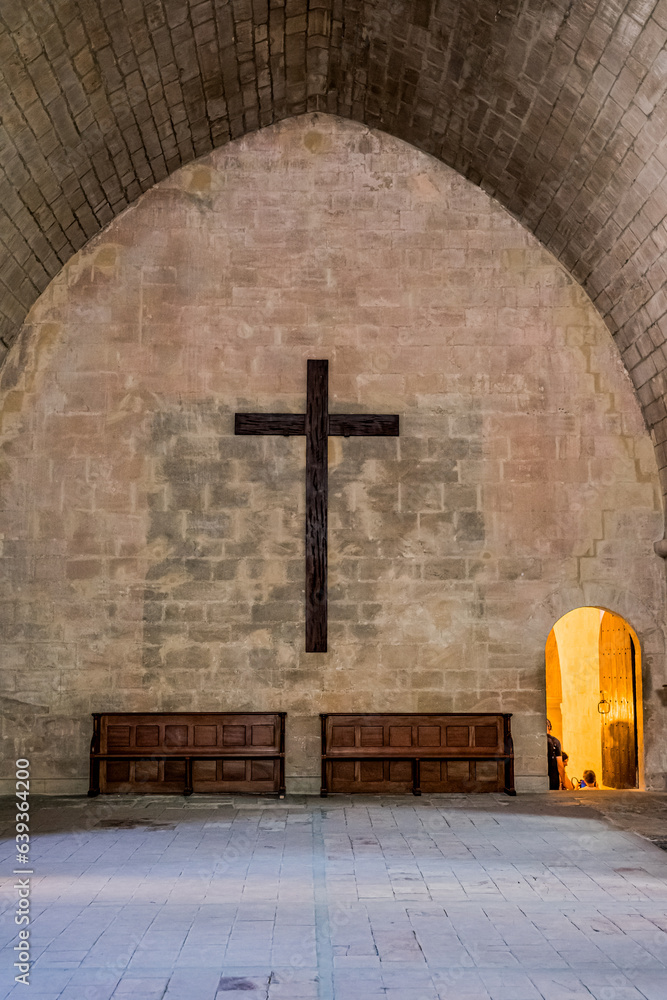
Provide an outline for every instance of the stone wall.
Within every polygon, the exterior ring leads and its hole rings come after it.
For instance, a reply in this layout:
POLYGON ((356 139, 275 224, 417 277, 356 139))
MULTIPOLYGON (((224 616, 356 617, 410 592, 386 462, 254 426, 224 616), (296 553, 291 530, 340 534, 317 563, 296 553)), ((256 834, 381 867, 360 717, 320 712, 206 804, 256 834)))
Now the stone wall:
POLYGON ((583 292, 539 244, 484 193, 438 162, 393 138, 331 116, 292 119, 224 147, 162 181, 71 260, 35 305, 4 369, 2 405, 2 617, 6 644, 3 676, 5 778, 15 756, 31 756, 37 790, 84 790, 91 711, 170 709, 280 709, 288 711, 288 779, 291 790, 318 788, 318 712, 346 710, 499 710, 513 712, 519 789, 545 788, 544 643, 556 619, 578 605, 601 605, 627 617, 643 646, 647 781, 663 788, 667 762, 659 693, 664 682, 664 570, 652 542, 663 535, 660 487, 652 444, 612 338, 583 292), (304 653, 304 439, 234 437, 234 411, 303 411, 308 357, 330 359, 330 410, 400 413, 399 439, 330 439, 329 653, 304 653))

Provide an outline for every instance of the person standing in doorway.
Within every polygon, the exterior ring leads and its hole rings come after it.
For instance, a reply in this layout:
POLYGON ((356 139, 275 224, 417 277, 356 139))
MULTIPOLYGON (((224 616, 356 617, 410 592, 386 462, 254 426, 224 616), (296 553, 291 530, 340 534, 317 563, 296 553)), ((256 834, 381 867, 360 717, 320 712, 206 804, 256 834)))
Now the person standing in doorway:
POLYGON ((562 757, 562 750, 560 741, 552 735, 551 731, 552 727, 549 719, 547 719, 547 743, 548 765, 549 790, 559 790, 565 776, 562 757))

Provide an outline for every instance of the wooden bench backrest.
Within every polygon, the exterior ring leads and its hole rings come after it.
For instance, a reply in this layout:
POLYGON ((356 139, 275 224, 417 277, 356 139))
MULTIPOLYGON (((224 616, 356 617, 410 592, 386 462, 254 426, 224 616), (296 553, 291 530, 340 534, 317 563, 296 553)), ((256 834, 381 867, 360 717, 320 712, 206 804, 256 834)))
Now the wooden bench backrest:
POLYGON ((91 746, 89 796, 102 792, 163 794, 202 792, 217 793, 246 792, 258 794, 270 792, 284 794, 284 748, 285 712, 214 713, 190 712, 122 713, 94 713, 94 730, 91 746))
POLYGON ((99 752, 123 755, 141 753, 161 755, 197 754, 238 754, 243 756, 281 751, 281 729, 279 713, 105 713, 99 715, 99 752))
POLYGON ((506 752, 506 716, 502 714, 392 714, 371 713, 367 714, 323 714, 323 752, 330 756, 350 757, 361 756, 429 757, 456 756, 467 758, 499 755, 506 752))

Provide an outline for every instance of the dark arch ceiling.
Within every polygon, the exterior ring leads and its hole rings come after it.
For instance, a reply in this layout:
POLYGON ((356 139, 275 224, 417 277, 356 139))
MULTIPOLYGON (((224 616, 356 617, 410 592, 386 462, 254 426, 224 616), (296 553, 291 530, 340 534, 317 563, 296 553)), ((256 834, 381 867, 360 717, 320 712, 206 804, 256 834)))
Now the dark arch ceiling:
POLYGON ((289 116, 317 110, 351 118, 389 132, 438 157, 490 193, 541 240, 586 289, 611 330, 636 389, 655 442, 663 483, 667 490, 667 180, 667 0, 76 0, 0 0, 0 333, 4 352, 15 336, 29 308, 67 259, 137 196, 184 163, 236 137, 289 116))

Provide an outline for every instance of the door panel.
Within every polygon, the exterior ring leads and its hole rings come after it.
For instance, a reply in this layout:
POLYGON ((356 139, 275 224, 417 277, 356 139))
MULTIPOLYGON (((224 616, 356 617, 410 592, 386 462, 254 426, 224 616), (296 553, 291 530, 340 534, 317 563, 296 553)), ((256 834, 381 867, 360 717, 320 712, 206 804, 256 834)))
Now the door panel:
POLYGON ((563 698, 560 662, 556 636, 553 628, 548 637, 545 649, 546 683, 547 709, 547 715, 552 725, 552 734, 562 741, 563 737, 562 728, 562 702, 563 698))
POLYGON ((637 786, 637 761, 634 668, 634 647, 632 638, 625 622, 621 617, 610 612, 604 612, 600 629, 600 704, 602 751, 602 784, 612 788, 632 788, 637 786))

